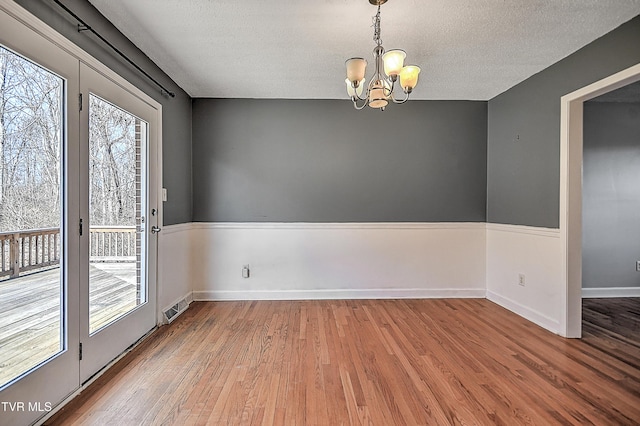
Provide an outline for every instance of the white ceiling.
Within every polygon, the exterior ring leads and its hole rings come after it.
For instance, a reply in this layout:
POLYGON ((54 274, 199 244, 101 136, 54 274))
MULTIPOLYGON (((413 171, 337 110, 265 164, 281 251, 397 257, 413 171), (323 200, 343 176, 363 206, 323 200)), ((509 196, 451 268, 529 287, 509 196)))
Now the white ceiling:
MULTIPOLYGON (((92 4, 192 97, 346 99, 344 62, 348 57, 361 56, 369 60, 374 46, 372 20, 377 8, 365 0, 286 0, 276 1, 254 0, 89 0, 92 4)), ((402 48, 407 52, 407 62, 421 66, 420 82, 412 95, 412 99, 447 99, 488 100, 570 54, 640 13, 640 0, 389 0, 382 8, 382 41, 385 49, 402 48)))

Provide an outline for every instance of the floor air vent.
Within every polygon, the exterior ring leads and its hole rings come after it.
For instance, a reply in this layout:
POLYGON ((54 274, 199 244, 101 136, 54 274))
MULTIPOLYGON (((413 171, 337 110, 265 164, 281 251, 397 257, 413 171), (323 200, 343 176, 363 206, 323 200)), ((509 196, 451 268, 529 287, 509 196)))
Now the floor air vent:
POLYGON ((170 323, 174 320, 183 312, 188 308, 190 302, 191 296, 189 296, 184 298, 175 304, 164 311, 165 323, 170 323))

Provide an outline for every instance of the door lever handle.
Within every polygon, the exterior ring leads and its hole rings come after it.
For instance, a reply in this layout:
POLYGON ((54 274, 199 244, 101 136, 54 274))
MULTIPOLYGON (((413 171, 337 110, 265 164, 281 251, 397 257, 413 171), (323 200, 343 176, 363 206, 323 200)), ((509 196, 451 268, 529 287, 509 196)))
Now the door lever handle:
POLYGON ((160 232, 161 230, 162 229, 156 226, 152 226, 151 231, 152 234, 155 234, 160 232))

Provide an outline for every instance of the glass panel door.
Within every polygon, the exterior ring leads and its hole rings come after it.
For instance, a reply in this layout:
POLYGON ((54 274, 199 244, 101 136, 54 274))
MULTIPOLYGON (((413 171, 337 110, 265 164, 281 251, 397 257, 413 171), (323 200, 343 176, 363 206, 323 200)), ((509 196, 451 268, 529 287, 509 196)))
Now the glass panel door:
POLYGON ((77 102, 78 90, 78 62, 69 54, 0 10, 0 402, 0 424, 29 424, 49 411, 79 386, 78 333, 78 237, 76 229, 78 217, 77 179, 78 169, 78 125, 77 102))
POLYGON ((81 91, 84 99, 80 120, 88 126, 81 126, 81 140, 88 140, 81 148, 81 175, 88 178, 80 180, 81 212, 84 230, 80 245, 81 288, 80 335, 83 353, 80 369, 82 382, 89 378, 155 326, 155 277, 156 235, 149 232, 157 223, 157 195, 149 188, 157 188, 152 158, 156 158, 157 120, 158 111, 135 95, 82 62, 80 69, 81 91))

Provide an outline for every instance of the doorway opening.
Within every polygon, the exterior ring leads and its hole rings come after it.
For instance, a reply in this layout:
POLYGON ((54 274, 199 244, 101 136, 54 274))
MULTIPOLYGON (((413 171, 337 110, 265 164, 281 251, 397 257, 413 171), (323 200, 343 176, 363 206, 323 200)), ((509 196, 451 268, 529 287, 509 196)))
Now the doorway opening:
POLYGON ((578 338, 582 336, 582 232, 583 220, 582 211, 584 120, 584 103, 592 99, 640 80, 640 64, 638 64, 562 97, 561 102, 561 144, 560 157, 561 161, 560 198, 560 225, 562 260, 562 270, 564 271, 563 314, 561 318, 560 331, 563 336, 578 338))
POLYGON ((621 344, 628 343, 640 346, 640 197, 640 81, 599 96, 584 103, 583 119, 584 125, 583 149, 582 228, 582 338, 603 337, 621 344))

